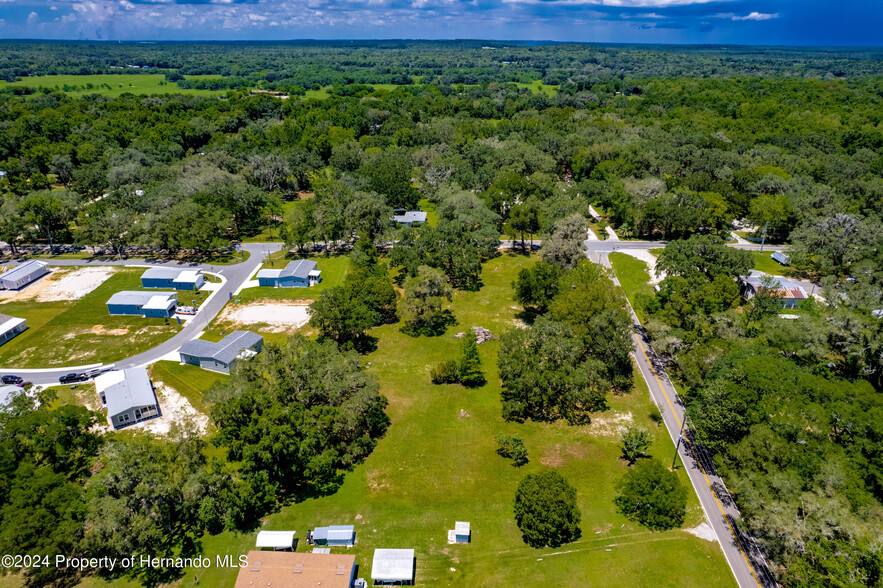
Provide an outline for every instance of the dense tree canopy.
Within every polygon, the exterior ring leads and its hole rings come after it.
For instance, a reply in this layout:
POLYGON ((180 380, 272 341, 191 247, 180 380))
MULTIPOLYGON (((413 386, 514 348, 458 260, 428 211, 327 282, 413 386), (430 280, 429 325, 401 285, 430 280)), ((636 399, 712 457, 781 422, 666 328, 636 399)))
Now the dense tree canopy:
POLYGON ((526 544, 536 548, 548 546, 556 547, 575 540, 581 536, 581 513, 577 505, 576 490, 569 482, 556 471, 547 469, 535 474, 529 474, 519 483, 515 498, 515 518, 526 544))

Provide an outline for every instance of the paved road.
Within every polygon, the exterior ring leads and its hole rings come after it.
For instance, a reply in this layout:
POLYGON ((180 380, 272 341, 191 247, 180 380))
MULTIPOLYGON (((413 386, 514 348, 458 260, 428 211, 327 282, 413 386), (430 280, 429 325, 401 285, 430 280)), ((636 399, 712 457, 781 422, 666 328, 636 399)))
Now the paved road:
MULTIPOLYGON (((198 314, 192 319, 172 338, 145 352, 113 364, 115 368, 126 368, 147 365, 176 350, 185 343, 195 338, 221 310, 233 292, 250 277, 261 264, 268 253, 279 250, 283 244, 245 244, 241 246, 251 255, 245 262, 232 265, 219 265, 170 262, 149 263, 142 260, 88 261, 82 260, 47 260, 51 265, 68 266, 74 265, 161 266, 187 267, 198 268, 220 274, 225 280, 220 287, 200 309, 198 314)), ((73 371, 83 371, 70 368, 54 368, 50 370, 31 370, 0 367, 0 373, 10 373, 19 375, 35 384, 57 384, 59 377, 73 371)))
MULTIPOLYGON (((672 439, 678 446, 678 453, 709 522, 719 541, 732 571, 740 587, 775 587, 776 583, 766 564, 764 557, 753 538, 743 534, 738 527, 739 512, 728 492, 723 481, 715 472, 709 454, 692 442, 690 433, 682 429, 685 418, 685 408, 660 359, 651 348, 638 318, 629 306, 634 325, 635 355, 639 369, 647 383, 652 398, 662 412, 665 425, 672 439)), ((607 251, 596 250, 590 253, 590 258, 598 260, 605 266, 612 269, 607 251)))

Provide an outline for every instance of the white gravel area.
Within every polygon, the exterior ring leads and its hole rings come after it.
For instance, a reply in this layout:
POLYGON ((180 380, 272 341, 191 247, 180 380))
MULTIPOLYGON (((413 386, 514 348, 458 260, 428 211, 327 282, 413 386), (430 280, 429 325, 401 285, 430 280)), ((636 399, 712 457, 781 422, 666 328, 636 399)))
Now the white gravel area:
POLYGON ((299 304, 271 303, 261 303, 229 308, 221 318, 225 320, 241 324, 264 324, 284 328, 298 328, 306 324, 310 319, 309 300, 299 304))
POLYGON ((717 537, 716 534, 710 525, 704 521, 696 527, 684 530, 702 539, 709 541, 717 541, 717 537))
POLYGON ((608 241, 619 241, 620 239, 611 226, 606 226, 605 229, 608 235, 608 241))
POLYGON ((590 241, 599 241, 599 239, 597 235, 593 232, 591 228, 590 228, 588 229, 587 230, 587 240, 590 241))
POLYGON ((38 302, 64 301, 80 299, 94 290, 116 272, 114 267, 88 267, 64 274, 54 280, 44 289, 40 291, 36 298, 38 302))
POLYGON ((648 249, 622 249, 617 252, 620 252, 632 256, 646 263, 650 274, 649 284, 654 285, 654 286, 659 283, 666 277, 666 273, 663 271, 658 274, 656 272, 657 257, 652 254, 648 249))

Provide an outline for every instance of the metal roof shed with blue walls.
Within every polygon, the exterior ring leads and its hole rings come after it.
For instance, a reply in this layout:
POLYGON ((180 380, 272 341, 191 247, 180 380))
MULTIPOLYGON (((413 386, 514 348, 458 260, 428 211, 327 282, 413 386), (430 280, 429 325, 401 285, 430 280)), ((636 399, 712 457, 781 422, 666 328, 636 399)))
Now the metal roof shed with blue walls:
POLYGON ((344 546, 349 547, 354 545, 355 539, 354 525, 335 525, 337 526, 318 527, 312 531, 312 540, 315 545, 322 546, 344 546))
POLYGON ((158 267, 149 269, 142 274, 141 279, 142 287, 152 289, 172 288, 176 290, 198 290, 204 285, 204 277, 201 270, 183 270, 172 268, 158 267))
POLYGON ((303 259, 290 262, 283 270, 267 269, 263 269, 258 272, 257 277, 260 286, 277 287, 308 287, 316 284, 321 281, 321 272, 317 268, 317 263, 311 260, 303 259))
POLYGON ((167 318, 174 315, 177 304, 177 296, 175 292, 120 291, 114 294, 107 302, 109 314, 114 315, 126 315, 167 318))
POLYGON ((204 369, 229 374, 235 362, 241 359, 249 359, 261 351, 263 344, 263 336, 247 331, 234 331, 225 337, 219 342, 212 342, 199 339, 195 339, 184 344, 179 350, 181 362, 198 366, 204 369))
POLYGON ((11 290, 21 289, 45 274, 49 273, 48 264, 37 260, 31 260, 9 270, 0 275, 0 288, 11 290))

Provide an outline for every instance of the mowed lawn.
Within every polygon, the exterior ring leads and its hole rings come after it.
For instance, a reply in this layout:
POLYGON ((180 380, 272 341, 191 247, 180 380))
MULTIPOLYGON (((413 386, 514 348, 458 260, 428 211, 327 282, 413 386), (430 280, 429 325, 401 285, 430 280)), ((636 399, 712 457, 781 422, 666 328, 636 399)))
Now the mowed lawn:
POLYGON ((84 365, 101 362, 110 363, 145 351, 176 334, 182 327, 174 320, 133 316, 109 316, 106 301, 115 293, 122 290, 139 290, 142 268, 120 270, 87 295, 77 301, 38 302, 34 299, 8 302, 0 305, 0 313, 26 319, 29 329, 0 348, 0 365, 11 368, 41 368, 70 365, 84 365))
POLYGON ((650 276, 647 263, 630 255, 623 253, 615 252, 608 255, 610 262, 621 285, 628 299, 639 318, 643 323, 646 317, 640 308, 635 305, 635 294, 642 293, 648 295, 653 295, 654 289, 649 283, 650 276))
POLYGON ((780 264, 771 258, 772 252, 752 252, 753 260, 753 269, 772 275, 776 275, 786 277, 790 275, 791 271, 789 267, 780 264))
POLYGON ((205 402, 204 397, 205 392, 213 385, 226 379, 227 375, 202 369, 197 366, 166 360, 154 363, 149 369, 151 380, 155 382, 162 382, 175 390, 189 401, 193 407, 203 413, 208 414, 210 405, 205 402))
MULTIPOLYGON (((650 453, 669 464, 675 449, 664 428, 653 423, 649 415, 655 409, 641 380, 631 394, 609 398, 609 409, 595 414, 592 425, 575 427, 560 423, 508 423, 502 420, 496 364, 498 340, 479 346, 489 384, 471 391, 456 385, 433 386, 428 373, 436 363, 456 357, 458 342, 453 335, 472 326, 487 327, 496 335, 516 327, 521 309, 513 300, 511 284, 520 269, 534 263, 534 258, 506 255, 487 262, 483 272, 484 287, 478 292, 456 292, 451 308, 459 323, 442 336, 413 338, 401 333, 398 325, 387 325, 371 331, 378 339, 378 349, 364 358, 371 372, 378 377, 393 424, 370 457, 348 475, 337 493, 291 505, 266 518, 265 530, 297 530, 299 552, 310 549, 303 543, 307 530, 321 524, 356 524, 357 545, 348 552, 356 554, 360 577, 369 578, 374 548, 415 548, 417 560, 416 585, 508 587, 522 585, 555 586, 735 586, 719 546, 682 530, 652 532, 618 514, 613 504, 616 484, 626 470, 617 442, 618 428, 629 419, 650 429, 655 440, 650 453), (554 466, 576 487, 582 515, 582 539, 557 549, 533 549, 524 544, 513 518, 512 506, 516 485, 525 474, 554 466), (494 436, 502 432, 523 436, 531 462, 519 469, 495 454, 494 436), (447 532, 458 519, 472 523, 472 544, 447 545, 447 532)), ((202 538, 205 556, 247 553, 254 546, 255 534, 226 533, 202 538)), ((189 569, 180 585, 230 587, 235 583, 236 569, 189 569)), ((685 527, 694 527, 704 520, 701 508, 691 490, 685 527)), ((686 475, 681 471, 682 482, 690 487, 686 475)))
POLYGON ((166 82, 164 74, 129 74, 59 75, 25 77, 16 82, 0 82, 0 89, 8 87, 47 88, 54 91, 62 91, 73 96, 79 96, 96 93, 116 98, 126 92, 138 95, 149 94, 171 94, 175 93, 200 95, 204 96, 221 95, 226 91, 181 89, 176 82, 166 82))

